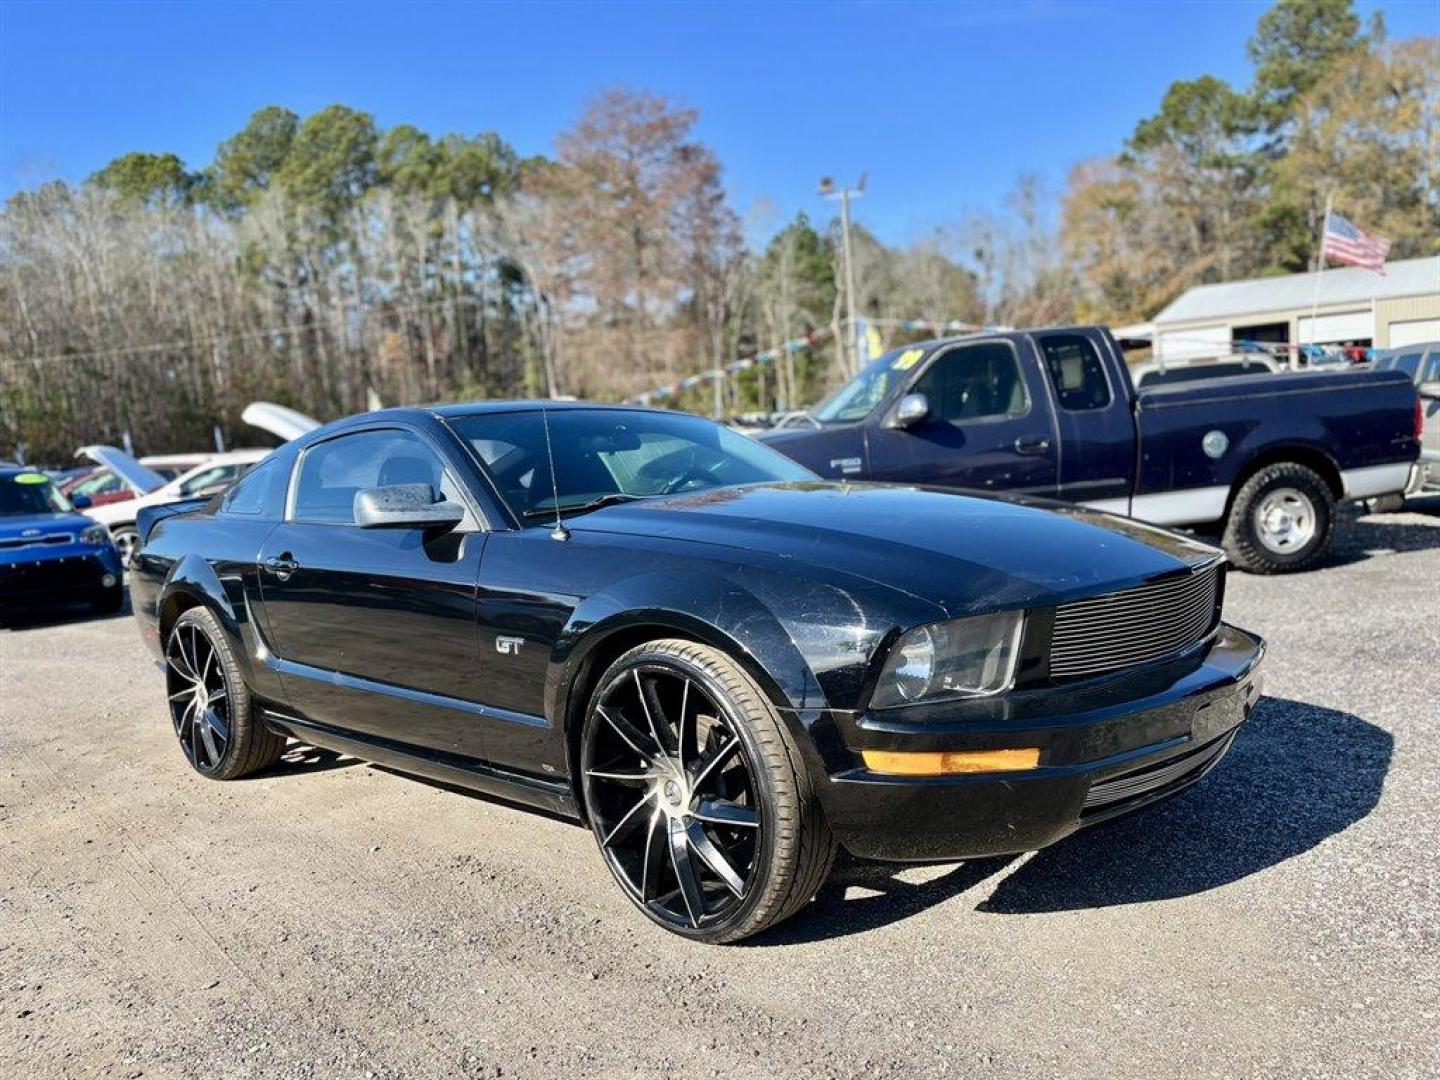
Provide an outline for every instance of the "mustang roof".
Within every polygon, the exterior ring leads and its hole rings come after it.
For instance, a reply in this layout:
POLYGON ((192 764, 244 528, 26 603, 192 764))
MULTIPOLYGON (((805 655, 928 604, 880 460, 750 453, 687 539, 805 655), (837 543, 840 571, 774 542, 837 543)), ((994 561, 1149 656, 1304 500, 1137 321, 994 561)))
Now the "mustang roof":
POLYGON ((647 411, 640 406, 579 401, 535 399, 519 400, 500 400, 438 405, 424 409, 443 417, 451 417, 515 411, 532 411, 542 409, 557 411, 612 409, 631 411, 647 411))

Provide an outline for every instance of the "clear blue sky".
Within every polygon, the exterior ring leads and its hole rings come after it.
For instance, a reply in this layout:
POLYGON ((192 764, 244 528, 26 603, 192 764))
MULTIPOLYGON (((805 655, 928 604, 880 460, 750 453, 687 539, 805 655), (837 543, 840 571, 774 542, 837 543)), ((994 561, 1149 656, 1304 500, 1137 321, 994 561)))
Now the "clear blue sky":
MULTIPOLYGON (((717 149, 736 208, 745 213, 769 201, 782 218, 801 208, 826 217, 814 183, 824 172, 849 179, 868 169, 871 189, 857 216, 891 242, 905 240, 969 207, 994 207, 1021 171, 1037 171, 1058 188, 1072 163, 1116 150, 1139 118, 1154 110, 1169 82, 1210 72, 1242 85, 1250 74, 1243 47, 1266 3, 1010 0, 987 3, 665 3, 515 4, 0 2, 0 198, 49 178, 80 179, 126 150, 173 151, 196 168, 260 106, 279 103, 303 114, 337 101, 372 112, 382 127, 409 121, 431 132, 496 130, 524 153, 545 152, 595 89, 618 82, 668 95, 701 110, 699 135, 717 149)), ((1438 0, 1359 0, 1362 15, 1381 8, 1393 38, 1440 33, 1438 0)))

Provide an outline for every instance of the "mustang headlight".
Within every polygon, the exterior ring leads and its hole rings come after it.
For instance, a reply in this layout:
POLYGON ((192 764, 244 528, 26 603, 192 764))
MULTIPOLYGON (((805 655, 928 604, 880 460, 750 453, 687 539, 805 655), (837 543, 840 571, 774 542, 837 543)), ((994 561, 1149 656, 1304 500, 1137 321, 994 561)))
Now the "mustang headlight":
POLYGON ((1011 687, 1017 663, 1024 615, 1019 611, 999 613, 925 625, 906 632, 892 647, 871 702, 873 707, 880 708, 946 698, 985 696, 1001 692, 1011 687))
POLYGON ((103 525, 92 525, 83 529, 80 534, 80 543, 92 545, 104 545, 112 542, 108 528, 103 525))

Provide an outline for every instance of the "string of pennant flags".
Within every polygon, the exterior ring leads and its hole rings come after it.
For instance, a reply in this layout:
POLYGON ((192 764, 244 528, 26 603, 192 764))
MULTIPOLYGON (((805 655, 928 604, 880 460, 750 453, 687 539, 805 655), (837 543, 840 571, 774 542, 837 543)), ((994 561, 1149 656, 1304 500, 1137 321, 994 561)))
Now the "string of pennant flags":
POLYGON ((714 382, 761 365, 772 364, 781 357, 803 351, 829 337, 831 333, 830 328, 820 328, 774 347, 741 358, 727 365, 710 369, 685 377, 670 385, 657 387, 626 399, 627 404, 649 405, 653 402, 667 401, 694 387, 714 382))
MULTIPOLYGON (((669 385, 659 386, 627 398, 625 403, 643 405, 671 401, 689 390, 734 376, 757 367, 772 364, 784 357, 811 348, 834 336, 831 327, 820 327, 774 347, 742 357, 731 363, 686 376, 669 385)), ((924 331, 937 336, 1006 331, 1014 328, 1007 326, 978 324, 960 320, 862 318, 855 319, 861 366, 885 351, 876 330, 883 328, 903 332, 924 331)), ((1338 349, 1321 345, 1237 339, 1229 344, 1234 351, 1263 352, 1278 359, 1296 361, 1332 360, 1338 349)), ((1372 359, 1375 349, 1364 349, 1364 357, 1355 356, 1359 348, 1344 349, 1347 359, 1372 359)), ((1208 339, 1171 338, 1172 341, 1191 341, 1195 344, 1216 344, 1208 339)))
MULTIPOLYGON (((731 363, 687 376, 671 384, 654 388, 626 399, 625 404, 647 405, 672 400, 688 390, 723 380, 759 366, 770 365, 786 356, 806 350, 833 336, 831 327, 821 327, 771 348, 742 357, 731 363)), ((922 330, 937 336, 1008 329, 1004 327, 986 326, 955 320, 863 318, 855 320, 861 366, 884 351, 877 330, 881 327, 907 332, 922 330)))

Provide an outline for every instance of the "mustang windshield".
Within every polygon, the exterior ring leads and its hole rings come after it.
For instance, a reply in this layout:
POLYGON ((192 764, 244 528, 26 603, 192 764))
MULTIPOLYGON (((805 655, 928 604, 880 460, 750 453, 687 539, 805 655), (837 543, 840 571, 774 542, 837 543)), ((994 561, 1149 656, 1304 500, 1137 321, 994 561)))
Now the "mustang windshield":
POLYGON ((71 508, 65 499, 43 473, 12 473, 0 477, 0 517, 69 512, 71 508))
POLYGON ((522 518, 555 514, 557 506, 561 512, 588 510, 625 500, 751 483, 815 479, 814 474, 783 456, 727 428, 696 417, 675 413, 617 409, 558 409, 549 411, 549 439, 555 465, 555 483, 551 483, 544 414, 537 409, 453 417, 448 422, 475 451, 511 510, 522 518))
POLYGON ((861 420, 870 413, 919 358, 919 349, 896 349, 881 356, 863 369, 812 411, 811 416, 822 424, 844 423, 861 420))

